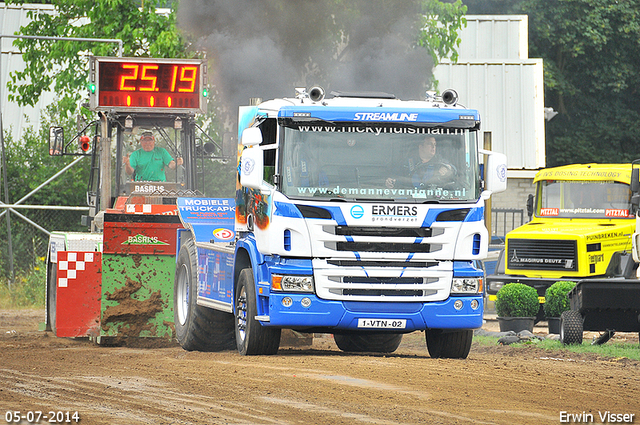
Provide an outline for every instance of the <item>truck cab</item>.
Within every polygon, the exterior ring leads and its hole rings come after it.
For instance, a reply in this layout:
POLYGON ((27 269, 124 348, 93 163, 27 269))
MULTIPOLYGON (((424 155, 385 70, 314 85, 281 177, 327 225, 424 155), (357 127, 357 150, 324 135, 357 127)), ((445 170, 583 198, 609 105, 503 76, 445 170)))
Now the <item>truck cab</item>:
POLYGON ((491 300, 505 283, 518 282, 535 287, 543 304, 546 289, 555 282, 561 280, 578 281, 584 278, 634 276, 636 266, 631 257, 632 242, 631 238, 635 228, 635 216, 631 203, 632 193, 630 184, 632 169, 631 164, 576 164, 540 170, 534 178, 536 189, 531 216, 531 221, 507 233, 504 248, 499 257, 495 273, 487 276, 487 292, 491 300))
POLYGON ((396 349, 404 332, 425 331, 428 349, 434 357, 467 357, 474 329, 483 326, 483 271, 476 264, 487 255, 488 235, 484 222, 484 202, 492 192, 506 189, 506 160, 505 155, 478 150, 479 112, 459 105, 451 91, 429 101, 402 101, 389 94, 335 93, 326 99, 321 89, 300 90, 295 98, 275 99, 239 109, 238 179, 235 200, 189 200, 178 210, 186 231, 181 232, 176 278, 176 335, 185 349, 210 349, 206 335, 230 334, 225 314, 234 318, 231 325, 240 354, 274 354, 278 349, 281 329, 333 334, 338 347, 346 351, 371 351, 390 352, 396 349), (232 204, 235 208, 234 227, 224 224, 223 211, 232 204), (194 208, 211 208, 207 220, 193 214, 194 208), (480 158, 486 153, 484 180, 481 175, 480 158), (205 316, 211 325, 206 332, 201 325, 205 316), (224 234, 234 238, 222 240, 224 234))

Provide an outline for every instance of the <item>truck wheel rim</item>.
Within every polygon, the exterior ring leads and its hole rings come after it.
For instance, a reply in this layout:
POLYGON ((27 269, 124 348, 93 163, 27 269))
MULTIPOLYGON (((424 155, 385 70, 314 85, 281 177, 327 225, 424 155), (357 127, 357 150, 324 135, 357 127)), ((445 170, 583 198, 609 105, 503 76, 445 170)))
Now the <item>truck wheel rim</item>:
POLYGON ((246 337, 247 315, 246 292, 243 286, 239 295, 236 308, 237 310, 237 323, 238 335, 242 342, 246 337))
POLYGON ((188 273, 185 265, 182 265, 179 271, 177 282, 177 294, 176 292, 177 300, 177 311, 179 323, 183 326, 185 324, 188 316, 189 300, 189 290, 188 273))

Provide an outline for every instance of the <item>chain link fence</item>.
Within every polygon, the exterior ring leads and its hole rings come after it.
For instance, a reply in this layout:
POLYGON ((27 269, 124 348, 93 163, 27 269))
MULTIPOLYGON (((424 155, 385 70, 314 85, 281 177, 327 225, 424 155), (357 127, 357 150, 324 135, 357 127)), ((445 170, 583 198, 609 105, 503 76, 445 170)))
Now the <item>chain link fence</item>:
POLYGON ((9 210, 6 205, 0 205, 0 275, 11 278, 14 273, 31 269, 38 261, 47 256, 49 233, 53 231, 88 231, 86 227, 81 225, 81 215, 87 215, 88 207, 50 207, 44 206, 35 208, 27 205, 14 206, 9 210))

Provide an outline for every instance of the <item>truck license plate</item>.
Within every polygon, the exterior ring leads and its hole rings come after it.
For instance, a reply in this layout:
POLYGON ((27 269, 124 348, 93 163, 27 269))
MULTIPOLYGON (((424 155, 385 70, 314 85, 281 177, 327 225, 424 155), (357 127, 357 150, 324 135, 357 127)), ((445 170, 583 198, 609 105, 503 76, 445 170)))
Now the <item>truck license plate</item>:
POLYGON ((391 320, 385 319, 358 319, 358 328, 372 328, 395 329, 404 329, 406 326, 406 320, 404 319, 391 320))

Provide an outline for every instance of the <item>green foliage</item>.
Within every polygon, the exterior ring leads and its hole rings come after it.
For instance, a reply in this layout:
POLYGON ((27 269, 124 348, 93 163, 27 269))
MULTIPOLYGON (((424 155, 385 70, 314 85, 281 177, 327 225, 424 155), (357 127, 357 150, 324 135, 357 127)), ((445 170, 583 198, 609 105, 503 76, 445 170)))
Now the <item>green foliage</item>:
POLYGON ((640 70, 637 66, 638 39, 640 39, 640 1, 613 2, 606 0, 528 0, 523 3, 523 12, 529 14, 530 44, 530 57, 543 57, 545 70, 545 106, 551 106, 560 114, 547 124, 547 165, 551 166, 582 162, 629 162, 640 155, 634 128, 640 117, 640 97, 636 89, 640 83, 640 70))
POLYGON ((439 63, 443 59, 449 57, 455 63, 458 58, 457 48, 460 44, 458 32, 466 23, 464 16, 468 8, 463 5, 461 0, 449 3, 442 2, 438 0, 425 0, 423 3, 424 14, 423 21, 423 25, 419 39, 419 45, 425 47, 430 53, 435 64, 439 63))
POLYGON ((528 14, 529 34, 529 57, 544 59, 545 106, 554 108, 559 114, 546 124, 546 150, 547 166, 594 162, 607 163, 624 163, 640 157, 640 146, 636 143, 635 124, 640 118, 640 94, 636 88, 640 82, 640 69, 637 65, 638 41, 640 37, 640 1, 577 0, 463 0, 471 14, 528 14))
POLYGON ((563 312, 570 309, 570 302, 567 294, 576 286, 576 282, 566 281, 558 281, 545 290, 545 303, 543 307, 545 316, 548 317, 560 317, 563 312))
MULTIPOLYGON (((86 204, 86 192, 90 160, 86 159, 68 170, 57 178, 30 195, 28 195, 77 157, 49 157, 48 146, 48 128, 57 118, 58 111, 55 104, 44 111, 39 132, 30 127, 26 130, 21 140, 15 140, 9 131, 5 132, 5 144, 7 160, 7 178, 10 204, 24 199, 23 204, 40 205, 81 206, 86 204)), ((81 212, 77 211, 30 209, 22 209, 10 214, 13 258, 13 268, 17 271, 32 270, 38 257, 46 254, 46 241, 48 237, 44 232, 33 227, 26 219, 33 221, 39 226, 49 231, 56 230, 78 231, 85 230, 80 224, 81 212)), ((0 218, 0 239, 4 244, 0 252, 0 276, 8 276, 9 268, 9 251, 5 248, 8 241, 6 218, 3 214, 0 218)), ((71 120, 60 120, 66 131, 75 131, 71 120)))
MULTIPOLYGON (((31 21, 20 29, 20 34, 59 37, 114 39, 123 40, 123 56, 178 57, 187 57, 186 42, 177 30, 174 8, 166 9, 166 13, 156 13, 156 8, 165 5, 163 0, 148 0, 141 3, 127 0, 52 0, 55 14, 35 11, 27 12, 31 21)), ((62 111, 75 111, 81 97, 81 89, 86 86, 88 56, 116 56, 118 44, 100 42, 17 39, 13 42, 23 53, 23 59, 27 65, 25 71, 12 73, 8 84, 9 98, 23 105, 35 105, 42 92, 52 88, 58 95, 62 111)), ((21 4, 21 0, 8 0, 10 4, 21 4)))
POLYGON ((45 258, 39 258, 33 266, 26 270, 20 270, 16 275, 15 281, 10 285, 3 279, 0 284, 0 309, 17 308, 44 307, 45 303, 45 297, 46 267, 44 263, 45 258))
POLYGON ((496 296, 495 306, 498 317, 535 317, 539 309, 539 302, 537 292, 533 287, 520 283, 508 283, 499 290, 496 296))

